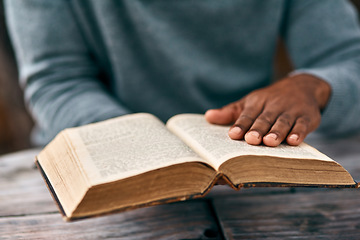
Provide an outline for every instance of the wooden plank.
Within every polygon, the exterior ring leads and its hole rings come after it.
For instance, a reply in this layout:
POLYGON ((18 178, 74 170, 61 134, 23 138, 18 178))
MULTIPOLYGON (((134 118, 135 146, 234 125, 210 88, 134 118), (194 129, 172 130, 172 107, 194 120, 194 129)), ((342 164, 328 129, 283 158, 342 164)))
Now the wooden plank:
POLYGON ((63 221, 38 171, 34 166, 33 159, 40 149, 34 149, 0 157, 0 239, 102 239, 106 238, 127 239, 221 239, 221 235, 207 200, 203 199, 152 207, 116 214, 69 223, 63 221))
MULTIPOLYGON (((26 215, 41 214, 58 211, 49 193, 39 172, 35 167, 33 162, 34 156, 41 150, 37 149, 31 149, 0 157, 0 216, 9 216, 26 215)), ((290 188, 269 188, 243 189, 239 192, 234 190, 227 186, 215 186, 208 196, 211 198, 214 196, 231 196, 241 194, 276 194, 280 192, 290 192, 290 188)))
MULTIPOLYGON (((225 186, 217 186, 206 199, 171 204, 153 207, 97 218, 71 223, 63 222, 49 194, 37 169, 34 168, 33 160, 39 149, 4 156, 0 158, 0 234, 1 238, 35 239, 39 238, 90 239, 110 238, 129 239, 216 239, 221 237, 217 225, 207 201, 213 201, 217 213, 224 231, 229 238, 258 238, 274 237, 285 238, 290 237, 299 238, 314 237, 331 239, 331 235, 348 239, 359 238, 360 225, 356 222, 360 215, 359 211, 356 207, 356 201, 359 197, 358 190, 342 190, 312 189, 304 191, 297 190, 295 194, 288 188, 245 189, 237 192, 225 186)), ((329 143, 323 146, 331 146, 332 154, 336 156, 356 174, 360 172, 356 161, 358 154, 356 150, 358 143, 345 143, 341 145, 329 143), (344 153, 339 146, 345 145, 346 149, 344 153)))
POLYGON ((39 149, 31 149, 0 157, 0 216, 8 216, 25 215, 50 212, 57 212, 57 208, 52 199, 39 172, 35 167, 34 162, 34 157, 39 151, 39 149))
POLYGON ((301 239, 360 239, 360 210, 358 202, 360 198, 360 191, 357 189, 323 189, 318 191, 270 195, 248 195, 233 197, 217 198, 213 199, 214 208, 219 218, 220 224, 227 239, 288 239, 292 238, 301 239))
POLYGON ((54 214, 32 215, 20 217, 12 217, 0 218, 0 239, 109 239, 107 238, 116 239, 221 239, 216 223, 212 216, 207 203, 203 200, 192 200, 194 201, 182 202, 152 207, 101 217, 83 220, 76 222, 67 223, 62 220, 60 214, 54 214))

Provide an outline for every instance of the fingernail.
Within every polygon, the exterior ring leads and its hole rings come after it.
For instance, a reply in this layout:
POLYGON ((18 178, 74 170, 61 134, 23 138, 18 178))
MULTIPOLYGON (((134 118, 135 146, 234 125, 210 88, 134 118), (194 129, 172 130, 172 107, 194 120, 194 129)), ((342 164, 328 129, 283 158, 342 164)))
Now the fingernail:
POLYGON ((289 139, 296 141, 300 140, 299 139, 299 135, 297 134, 291 134, 289 137, 289 139))
POLYGON ((247 133, 247 134, 252 136, 258 139, 260 138, 260 134, 256 131, 251 131, 247 133))
POLYGON ((270 133, 264 137, 268 138, 272 138, 273 140, 277 140, 278 139, 278 135, 274 133, 270 133))
POLYGON ((237 126, 236 126, 232 128, 231 128, 229 132, 230 134, 239 135, 241 132, 241 128, 237 126))

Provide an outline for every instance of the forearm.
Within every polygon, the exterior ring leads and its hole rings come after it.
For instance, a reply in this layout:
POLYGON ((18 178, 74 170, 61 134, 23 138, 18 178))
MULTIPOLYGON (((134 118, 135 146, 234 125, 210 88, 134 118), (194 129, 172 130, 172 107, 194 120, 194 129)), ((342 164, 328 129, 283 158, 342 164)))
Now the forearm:
POLYGON ((36 144, 44 144, 48 142, 60 131, 66 128, 78 126, 107 119, 128 113, 129 111, 118 103, 95 82, 92 82, 87 79, 77 79, 77 81, 66 82, 66 81, 53 84, 49 84, 33 90, 34 86, 30 85, 25 90, 25 94, 32 91, 28 102, 30 110, 35 119, 40 132, 37 135, 35 139, 36 144))
POLYGON ((109 118, 127 113, 128 111, 120 102, 113 99, 98 77, 100 69, 94 59, 70 9, 67 1, 32 0, 24 1, 11 0, 6 2, 6 10, 7 22, 17 58, 20 74, 20 80, 25 92, 25 99, 38 127, 41 131, 41 139, 37 139, 37 143, 45 144, 61 130, 68 127, 72 127, 109 118))

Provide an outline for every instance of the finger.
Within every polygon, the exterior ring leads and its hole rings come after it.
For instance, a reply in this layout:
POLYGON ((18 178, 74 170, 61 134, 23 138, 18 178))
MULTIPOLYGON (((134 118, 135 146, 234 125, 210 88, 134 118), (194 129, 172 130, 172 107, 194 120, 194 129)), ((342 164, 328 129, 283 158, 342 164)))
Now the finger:
MULTIPOLYGON (((261 113, 262 109, 262 104, 258 104, 256 105, 252 105, 254 106, 244 108, 240 115, 233 126, 230 128, 229 133, 229 137, 235 140, 243 139, 245 134, 250 128, 259 114, 261 113)), ((254 138, 259 138, 259 136, 256 136, 257 132, 253 132, 254 138)))
POLYGON ((249 130, 245 135, 245 139, 247 143, 254 145, 259 145, 262 141, 263 136, 266 135, 271 128, 275 122, 279 113, 276 109, 272 108, 271 111, 267 110, 264 110, 256 119, 249 130))
POLYGON ((232 103, 223 107, 219 109, 212 109, 208 110, 205 114, 205 119, 210 123, 223 125, 230 124, 234 123, 240 114, 242 109, 240 100, 239 102, 232 103))
POLYGON ((290 145, 296 146, 300 144, 305 138, 307 134, 311 131, 310 124, 310 118, 303 116, 297 119, 294 125, 294 126, 289 134, 286 139, 287 143, 290 145))
POLYGON ((279 144, 285 140, 288 135, 294 124, 296 119, 295 115, 291 115, 290 113, 283 113, 278 117, 276 121, 273 125, 268 134, 267 133, 263 139, 263 143, 268 146, 274 147, 279 145, 279 144))

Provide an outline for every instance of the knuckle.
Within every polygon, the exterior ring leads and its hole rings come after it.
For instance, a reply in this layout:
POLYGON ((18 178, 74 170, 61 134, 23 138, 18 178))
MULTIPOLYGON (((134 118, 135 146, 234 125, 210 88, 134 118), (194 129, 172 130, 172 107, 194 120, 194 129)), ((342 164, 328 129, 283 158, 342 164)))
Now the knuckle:
POLYGON ((287 113, 283 113, 283 115, 282 113, 280 117, 282 118, 291 121, 289 120, 293 119, 292 114, 287 113))
POLYGON ((272 118, 271 118, 264 116, 259 116, 257 120, 258 121, 262 123, 260 124, 264 124, 269 126, 273 125, 274 122, 273 122, 272 118))
POLYGON ((299 117, 296 122, 298 124, 306 126, 310 125, 311 119, 310 117, 306 116, 301 116, 303 117, 299 117))
POLYGON ((263 96, 257 91, 255 91, 253 92, 248 95, 247 94, 246 101, 246 106, 257 105, 261 104, 263 101, 263 96))
POLYGON ((252 104, 255 103, 259 102, 260 98, 257 94, 253 94, 249 96, 248 99, 248 103, 252 104))
POLYGON ((306 134, 309 130, 310 129, 310 125, 309 118, 305 117, 300 117, 302 118, 298 118, 295 125, 294 130, 297 133, 302 135, 306 134))
POLYGON ((286 126, 290 128, 291 127, 293 126, 293 122, 291 117, 289 116, 288 116, 283 115, 279 117, 278 120, 280 124, 281 122, 281 124, 286 126))
POLYGON ((255 120, 255 119, 247 114, 241 114, 239 117, 240 122, 243 120, 249 122, 254 122, 255 120))
POLYGON ((270 122, 274 121, 275 117, 275 113, 268 111, 264 111, 261 115, 265 120, 270 122))
POLYGON ((234 126, 238 126, 239 127, 245 131, 246 131, 252 126, 254 122, 254 118, 246 114, 241 114, 237 119, 234 125, 234 126))

